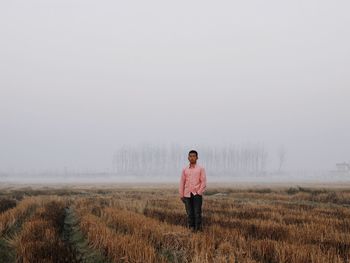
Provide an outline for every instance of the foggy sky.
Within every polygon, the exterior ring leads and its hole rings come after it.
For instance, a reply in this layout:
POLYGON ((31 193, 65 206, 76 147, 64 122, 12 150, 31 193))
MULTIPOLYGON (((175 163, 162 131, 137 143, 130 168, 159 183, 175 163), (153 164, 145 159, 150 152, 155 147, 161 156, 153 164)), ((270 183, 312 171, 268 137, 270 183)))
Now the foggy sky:
POLYGON ((141 142, 162 143, 175 142, 193 148, 206 144, 264 142, 273 158, 281 144, 287 149, 286 168, 315 169, 334 169, 335 162, 350 161, 350 30, 349 1, 270 1, 116 1, 48 0, 17 1, 0 1, 0 170, 82 168, 105 169, 110 167, 113 152, 120 144, 141 142))

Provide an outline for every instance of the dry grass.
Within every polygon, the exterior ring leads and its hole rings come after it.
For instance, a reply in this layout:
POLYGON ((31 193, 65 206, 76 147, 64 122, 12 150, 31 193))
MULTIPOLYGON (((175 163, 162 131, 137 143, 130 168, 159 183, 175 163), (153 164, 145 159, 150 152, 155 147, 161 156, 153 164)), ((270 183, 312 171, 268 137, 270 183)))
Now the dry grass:
POLYGON ((52 193, 36 190, 33 197, 25 197, 15 206, 0 213, 0 233, 5 233, 17 222, 24 221, 20 229, 10 241, 19 262, 33 262, 34 258, 43 262, 82 262, 77 259, 76 251, 67 245, 62 238, 63 224, 65 217, 64 208, 69 207, 74 213, 77 225, 88 245, 89 249, 98 251, 110 262, 264 262, 268 263, 279 262, 299 262, 304 263, 315 262, 350 262, 350 189, 297 188, 232 189, 228 188, 209 189, 203 196, 203 233, 191 233, 186 227, 186 217, 184 205, 177 196, 177 189, 137 189, 127 188, 93 189, 55 189, 52 193), (34 207, 38 207, 33 217, 28 217, 28 212, 34 207))
POLYGON ((17 206, 7 210, 5 212, 1 213, 0 214, 0 236, 6 234, 6 231, 17 222, 23 219, 24 218, 38 205, 39 201, 37 198, 33 197, 28 197, 30 198, 23 199, 17 206))
POLYGON ((41 204, 33 216, 24 223, 20 232, 15 235, 9 242, 14 249, 16 254, 16 262, 75 262, 74 257, 69 251, 69 249, 60 237, 63 229, 64 209, 66 203, 62 200, 51 200, 43 199, 41 204))

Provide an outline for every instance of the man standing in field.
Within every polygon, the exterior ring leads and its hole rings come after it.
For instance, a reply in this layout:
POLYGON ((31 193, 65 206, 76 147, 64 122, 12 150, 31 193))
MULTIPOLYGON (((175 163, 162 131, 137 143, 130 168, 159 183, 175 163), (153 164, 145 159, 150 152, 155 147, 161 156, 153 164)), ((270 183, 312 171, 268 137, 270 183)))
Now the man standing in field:
POLYGON ((206 172, 203 166, 197 164, 198 154, 196 150, 191 150, 188 155, 189 165, 183 168, 180 181, 179 192, 181 200, 185 205, 187 216, 187 227, 192 229, 193 232, 202 231, 202 211, 203 193, 206 188, 206 172))

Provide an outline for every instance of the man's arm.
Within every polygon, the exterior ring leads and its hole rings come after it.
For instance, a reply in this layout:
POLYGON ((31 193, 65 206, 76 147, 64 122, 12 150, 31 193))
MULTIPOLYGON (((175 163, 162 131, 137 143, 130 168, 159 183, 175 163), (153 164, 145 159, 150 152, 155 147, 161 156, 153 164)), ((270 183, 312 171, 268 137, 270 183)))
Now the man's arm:
POLYGON ((185 177, 185 169, 183 169, 182 172, 180 181, 179 190, 179 194, 181 198, 184 197, 184 193, 185 177))
POLYGON ((200 195, 202 195, 206 188, 207 181, 206 176, 206 172, 204 166, 201 170, 200 175, 200 180, 201 182, 199 190, 196 192, 200 195))

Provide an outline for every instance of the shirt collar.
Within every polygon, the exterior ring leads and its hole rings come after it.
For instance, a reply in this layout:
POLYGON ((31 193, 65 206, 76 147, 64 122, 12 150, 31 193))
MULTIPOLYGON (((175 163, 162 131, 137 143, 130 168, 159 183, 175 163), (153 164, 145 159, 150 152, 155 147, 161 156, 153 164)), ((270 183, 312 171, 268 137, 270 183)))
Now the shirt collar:
MULTIPOLYGON (((199 163, 196 163, 193 168, 197 168, 198 164, 199 163)), ((192 164, 188 164, 188 168, 192 168, 191 167, 190 165, 192 164)))

